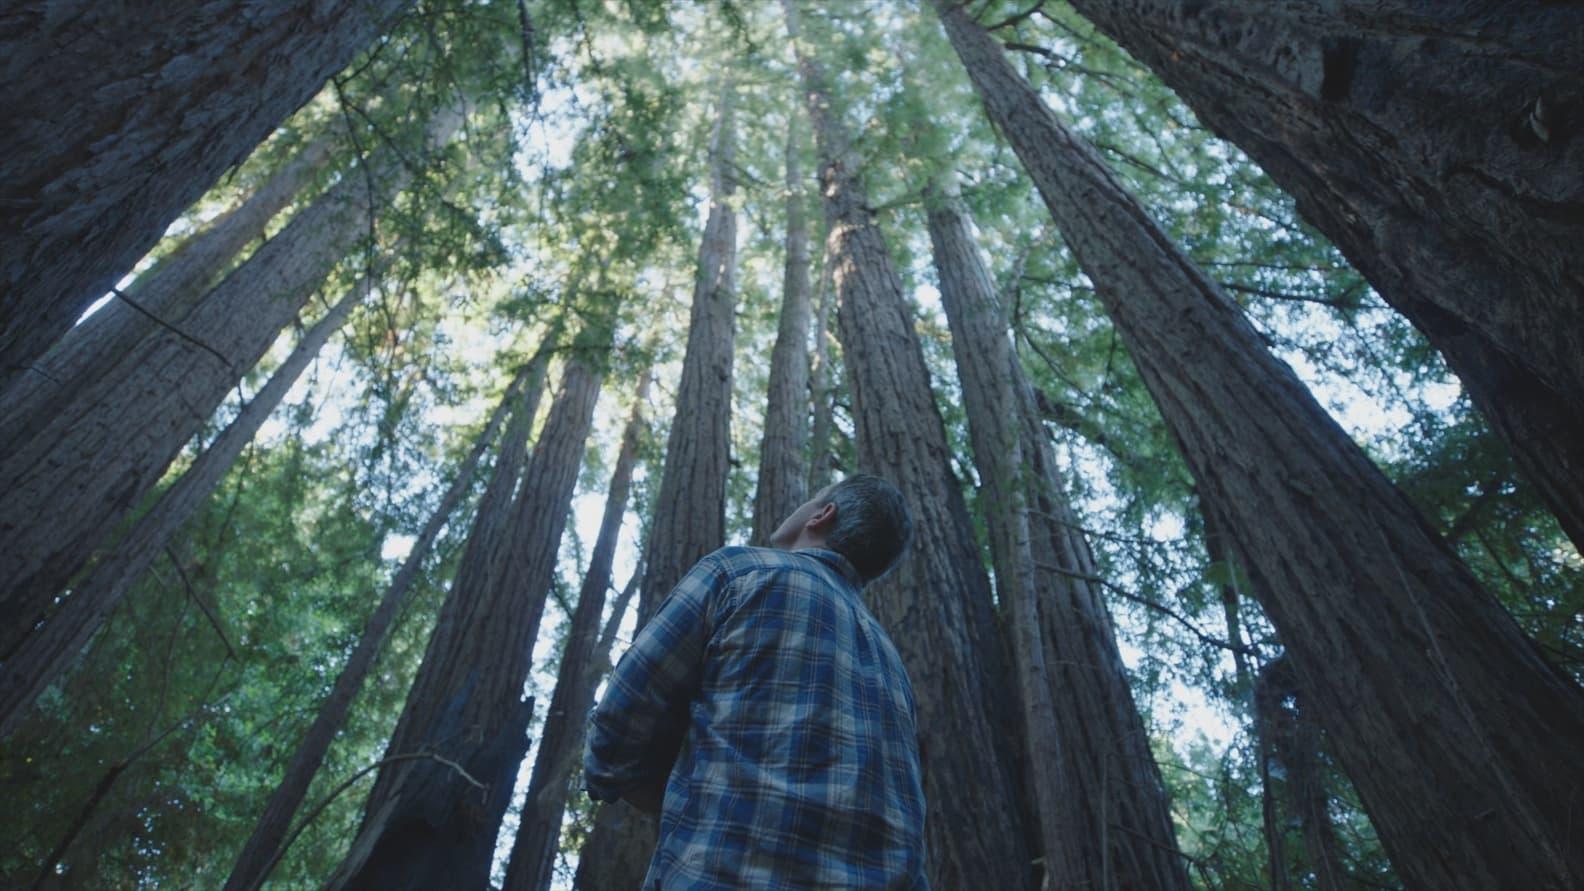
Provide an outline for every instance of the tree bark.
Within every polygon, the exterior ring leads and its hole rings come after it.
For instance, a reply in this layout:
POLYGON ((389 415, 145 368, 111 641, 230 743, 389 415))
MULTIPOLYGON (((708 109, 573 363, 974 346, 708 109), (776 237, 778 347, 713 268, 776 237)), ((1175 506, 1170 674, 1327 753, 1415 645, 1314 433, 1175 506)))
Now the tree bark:
POLYGON ((644 427, 641 412, 650 383, 647 370, 641 379, 614 468, 602 520, 572 619, 552 699, 545 721, 505 879, 504 891, 546 891, 550 884, 573 770, 581 753, 586 716, 593 704, 595 688, 603 672, 600 666, 601 618, 612 579, 612 568, 622 521, 626 512, 639 441, 644 427))
POLYGON ((253 891, 262 884, 265 869, 272 863, 313 778, 373 665, 393 622, 436 539, 467 492, 479 461, 493 442, 505 418, 520 401, 526 407, 536 405, 548 356, 543 351, 517 375, 455 473, 450 484, 367 622, 356 645, 271 796, 231 871, 224 891, 253 891))
POLYGON ((1061 888, 1188 889, 1188 878, 1176 846, 1166 796, 1121 664, 1109 617, 1096 591, 1077 590, 1094 571, 1082 534, 1060 522, 1071 519, 1046 435, 1039 423, 1031 389, 1011 348, 1007 320, 973 236, 967 213, 955 199, 938 191, 926 198, 927 222, 980 480, 1001 608, 1008 619, 1017 662, 1028 754, 1027 772, 1040 823, 1046 886, 1061 888), (1035 529, 1045 537, 1036 560, 1035 529), (1042 563, 1071 572, 1039 571, 1042 563), (1053 632, 1047 643, 1042 614, 1053 632))
MULTIPOLYGON (((64 413, 55 415, 33 438, 0 459, 0 566, 7 567, 0 588, 0 656, 8 658, 103 538, 142 501, 186 442, 197 432, 248 368, 253 366, 339 260, 369 231, 369 215, 403 188, 413 173, 393 155, 381 153, 372 158, 366 176, 350 175, 295 216, 285 228, 218 284, 178 326, 162 327, 140 342, 64 413)), ((430 141, 442 143, 461 121, 459 112, 440 112, 431 123, 430 141)))
POLYGON ((809 436, 809 398, 810 252, 804 177, 799 160, 798 129, 789 120, 785 148, 786 231, 783 300, 778 322, 777 338, 771 355, 767 404, 753 514, 752 542, 762 545, 781 522, 806 500, 805 453, 809 436))
POLYGON ((934 0, 948 32, 993 120, 1012 143, 1113 321, 1183 454, 1209 511, 1227 532, 1292 660, 1294 670, 1401 875, 1410 886, 1442 889, 1508 887, 1563 889, 1584 880, 1584 823, 1570 817, 1584 791, 1584 690, 1545 660, 1511 618, 1287 368, 1268 353, 1236 306, 1164 235, 1090 148, 1060 124, 987 33, 947 0, 934 0))
POLYGON ((1584 386, 1584 328, 1577 320, 1584 278, 1584 143, 1577 128, 1584 106, 1584 10, 1573 4, 1468 3, 1453 9, 1424 1, 1242 4, 1223 0, 1077 0, 1073 6, 1157 73, 1216 133, 1241 147, 1296 199, 1300 213, 1336 244, 1388 302, 1414 324, 1444 357, 1579 549, 1584 550, 1584 386))
POLYGON ((328 886, 335 889, 421 889, 444 887, 486 887, 500 821, 509 803, 517 772, 527 746, 526 731, 533 701, 521 699, 545 602, 553 582, 557 550, 567 519, 600 387, 599 356, 585 353, 610 343, 600 327, 580 333, 515 500, 504 533, 483 544, 493 559, 477 561, 485 570, 465 579, 459 570, 386 755, 433 751, 457 763, 489 787, 483 794, 447 766, 426 760, 396 762, 381 769, 349 853, 328 886))
POLYGON ((149 314, 137 311, 126 300, 114 299, 67 332, 55 346, 37 360, 34 371, 20 376, 0 399, 0 453, 12 451, 36 435, 52 416, 71 411, 69 405, 103 378, 129 350, 159 328, 150 315, 179 325, 208 291, 228 264, 263 234, 269 221, 293 200, 326 168, 332 156, 332 141, 322 138, 306 145, 243 202, 188 239, 130 285, 126 296, 149 314))
POLYGON ((332 0, 261 5, 230 0, 195 0, 135 7, 79 0, 9 3, 0 20, 0 189, 0 356, 0 389, 30 365, 155 244, 167 225, 346 65, 406 7, 406 0, 332 0))
POLYGON ((205 502, 313 358, 361 300, 367 283, 352 290, 308 331, 262 389, 214 441, 119 541, 104 555, 52 613, 46 623, 29 634, 0 668, 0 738, 10 733, 38 695, 66 671, 115 608, 126 591, 165 549, 180 529, 205 502))
POLYGON ((914 543, 892 576, 865 587, 865 599, 891 635, 908 671, 915 693, 928 818, 926 830, 932 887, 1027 889, 1033 871, 1029 846, 1032 834, 1018 807, 1016 709, 1008 700, 1016 682, 1005 663, 991 596, 958 480, 951 470, 949 449, 909 310, 882 235, 875 224, 844 126, 833 110, 825 72, 800 33, 796 2, 784 0, 783 5, 817 145, 841 344, 852 393, 860 467, 892 481, 903 493, 914 522, 914 543))
MULTIPOLYGON (((734 322, 737 222, 732 202, 736 189, 731 83, 722 86, 720 111, 710 150, 710 207, 699 251, 688 336, 674 419, 667 440, 666 455, 644 555, 645 566, 638 594, 637 627, 641 628, 694 563, 725 543, 725 492, 729 458, 734 322)), ((582 891, 638 891, 658 839, 657 821, 620 801, 598 807, 595 830, 583 847, 574 887, 582 891)))

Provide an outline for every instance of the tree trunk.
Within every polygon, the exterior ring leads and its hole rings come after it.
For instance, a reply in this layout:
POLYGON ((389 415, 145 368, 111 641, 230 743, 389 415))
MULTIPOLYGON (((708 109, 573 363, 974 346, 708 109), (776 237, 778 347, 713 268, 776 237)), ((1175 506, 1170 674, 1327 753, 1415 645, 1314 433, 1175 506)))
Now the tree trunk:
POLYGON ((572 773, 582 749, 584 722, 593 703, 595 688, 603 673, 598 666, 602 612, 611 583, 613 560, 622 522, 625 515, 642 427, 641 409, 647 397, 650 374, 646 371, 640 383, 614 468, 602 520, 572 619, 550 707, 546 716, 507 871, 503 891, 547 891, 551 880, 572 773))
MULTIPOLYGON (((157 329, 73 403, 71 412, 55 415, 32 439, 0 459, 0 566, 7 567, 0 593, 0 656, 9 657, 102 539, 143 499, 187 441, 200 429, 229 391, 258 360, 333 267, 368 232, 372 201, 390 201, 413 174, 391 154, 373 158, 368 177, 349 175, 293 218, 287 227, 217 285, 178 326, 157 329)), ((440 112, 431 124, 431 141, 443 142, 460 122, 460 113, 440 112)))
POLYGON ((771 354, 768 394, 753 515, 752 543, 763 544, 779 524, 806 500, 805 453, 809 430, 809 394, 810 360, 808 346, 811 309, 809 272, 810 252, 804 178, 799 161, 798 130, 789 120, 785 148, 786 226, 783 301, 778 323, 777 338, 771 354))
POLYGON ((1088 145, 1065 130, 984 30, 946 0, 934 1, 991 117, 1010 140, 1104 304, 1185 457, 1208 509, 1229 536, 1288 652, 1293 668, 1403 879, 1412 886, 1442 889, 1508 887, 1563 889, 1584 882, 1584 823, 1570 816, 1584 788, 1584 690, 1546 661, 1503 609, 1285 366, 1271 356, 1235 305, 1159 230, 1088 145))
POLYGON ((187 520, 202 506, 305 368, 360 301, 366 285, 356 287, 308 331, 262 389, 170 488, 161 494, 153 507, 136 521, 136 525, 101 558, 41 626, 28 635, 0 668, 0 738, 10 733, 38 695, 66 671, 114 609, 126 591, 160 555, 187 520))
POLYGON ((542 351, 513 382, 453 476, 452 481, 420 533, 375 610, 371 614, 357 644, 268 801, 227 880, 224 891, 253 891, 262 884, 265 869, 272 863, 313 778, 372 667, 396 615, 418 575, 428 552, 468 490, 479 461, 496 437, 504 418, 521 399, 525 407, 536 406, 548 355, 542 351))
POLYGON ((229 0, 198 0, 134 7, 81 0, 9 3, 0 18, 0 267, 0 391, 66 332, 86 307, 110 288, 156 243, 166 226, 346 65, 408 4, 402 0, 331 0, 260 5, 229 0))
POLYGON ((51 416, 71 411, 67 406, 116 368, 118 361, 158 327, 150 315, 179 325, 235 257, 263 234, 269 221, 295 198, 325 169, 331 158, 332 141, 322 138, 306 145, 243 202, 188 239, 129 286, 124 299, 114 299, 65 334, 57 344, 35 362, 37 373, 22 374, 0 399, 0 454, 20 447, 39 432, 51 416), (133 309, 132 301, 148 313, 133 309))
POLYGON ((1457 7, 1412 0, 1323 4, 1164 0, 1077 0, 1073 5, 1157 73, 1219 135, 1239 145, 1297 200, 1298 208, 1443 355, 1578 548, 1584 550, 1584 384, 1584 327, 1576 321, 1584 280, 1584 141, 1577 130, 1584 106, 1584 11, 1575 4, 1469 3, 1457 7))
POLYGON ((1261 668, 1255 691, 1255 706, 1268 735, 1260 743, 1266 749, 1265 757, 1280 768, 1289 804, 1298 819, 1304 842, 1307 869, 1314 873, 1316 886, 1323 891, 1339 891, 1350 886, 1343 868, 1340 847, 1328 810, 1328 794, 1320 761, 1320 731, 1303 711, 1301 692, 1286 657, 1279 657, 1261 668))
POLYGON ((867 200, 842 122, 835 116, 824 71, 800 36, 795 0, 782 2, 817 143, 841 343, 851 389, 861 468, 889 479, 903 492, 914 521, 914 543, 893 575, 865 588, 865 598, 894 641, 911 678, 917 705, 920 749, 927 803, 930 884, 938 888, 1028 888, 1031 874, 1030 831, 1018 807, 1016 709, 1008 700, 1016 680, 1005 664, 990 594, 959 483, 952 473, 944 428, 901 286, 867 200))
MULTIPOLYGON (((710 150, 710 207, 699 251, 686 351, 657 499, 644 552, 645 567, 638 595, 637 627, 642 628, 665 597, 700 558, 721 547, 725 540, 725 492, 729 458, 734 322, 737 222, 732 202, 736 187, 730 79, 722 86, 720 111, 710 150)), ((595 829, 582 850, 574 887, 582 891, 638 891, 658 839, 657 821, 620 801, 598 807, 595 829)))
POLYGON ((426 759, 398 762, 382 769, 364 811, 364 820, 347 856, 328 886, 335 889, 486 888, 496 839, 527 744, 526 731, 533 701, 521 698, 546 600, 554 578, 556 557, 592 424, 604 357, 587 352, 608 349, 608 330, 596 326, 580 333, 510 513, 508 531, 483 578, 483 588, 464 583, 460 570, 386 753, 435 752, 459 765, 488 787, 481 793, 449 766, 426 759))
POLYGON ((1059 525, 1070 516, 1048 441, 1035 413, 1031 390, 1011 348, 1007 320, 973 236, 967 214, 956 200, 937 193, 926 200, 927 222, 977 464, 1001 604, 1011 626, 1028 742, 1028 782, 1038 809, 1047 885, 1059 888, 1188 889, 1189 881, 1176 847, 1166 796, 1121 664, 1109 618, 1096 591, 1076 591, 1095 571, 1080 532, 1059 525), (1042 533, 1041 560, 1035 558, 1034 529, 1042 533), (1048 645, 1042 631, 1042 613, 1054 633, 1048 645), (1067 555, 1053 546, 1071 541, 1077 554, 1067 555), (1044 562, 1071 574, 1039 570, 1044 562))

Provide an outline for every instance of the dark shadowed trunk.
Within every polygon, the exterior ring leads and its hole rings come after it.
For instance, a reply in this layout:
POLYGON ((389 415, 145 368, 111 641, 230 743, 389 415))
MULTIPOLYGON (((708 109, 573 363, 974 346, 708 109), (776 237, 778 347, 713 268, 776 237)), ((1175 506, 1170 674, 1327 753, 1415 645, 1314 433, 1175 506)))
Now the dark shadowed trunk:
POLYGON ((1265 750, 1262 755, 1274 769, 1269 772, 1272 777, 1278 775, 1288 806, 1297 818, 1306 854, 1304 868, 1315 876, 1315 886, 1322 891, 1338 891, 1351 886, 1343 866, 1340 846, 1328 810, 1329 795, 1320 758, 1321 731, 1304 711, 1301 693, 1286 657, 1279 657, 1261 668, 1255 690, 1254 703, 1267 735, 1259 742, 1265 750))
POLYGON ((763 437, 753 514, 752 544, 763 545, 771 532, 805 500, 805 454, 809 430, 809 398, 810 252, 804 176, 799 161, 799 127, 789 121, 785 149, 786 232, 783 295, 776 340, 771 355, 763 437))
MULTIPOLYGON (((342 727, 350 707, 372 667, 393 622, 434 543, 470 487, 473 474, 485 451, 493 444, 503 420, 516 408, 528 415, 537 404, 549 355, 543 351, 517 375, 454 475, 449 486, 370 617, 352 653, 265 806, 225 885, 225 891, 252 891, 261 885, 265 870, 276 855, 289 826, 333 740, 342 727)), ((526 434, 520 424, 515 432, 520 438, 526 434)))
POLYGON ((1441 353, 1579 549, 1584 549, 1584 347, 1584 326, 1577 322, 1584 277, 1584 54, 1584 9, 1576 5, 1479 1, 1450 7, 1420 0, 1318 4, 1166 0, 1075 0, 1073 5, 1152 69, 1219 135, 1236 143, 1297 199, 1298 208, 1441 353))
MULTIPOLYGON (((729 82, 722 88, 721 106, 710 153, 710 208, 700 245, 686 351, 657 499, 644 552, 644 571, 638 594, 638 628, 646 623, 666 595, 699 559, 722 546, 725 540, 725 495, 728 467, 734 323, 737 219, 731 204, 736 187, 731 99, 732 88, 729 82)), ((574 887, 582 891, 638 891, 659 836, 656 820, 619 801, 598 807, 595 828, 583 848, 574 887)))
POLYGON ((80 0, 9 3, 0 15, 0 295, 0 388, 30 365, 153 246, 168 225, 387 27, 405 0, 333 0, 260 5, 232 0, 198 0, 129 6, 80 0))
POLYGON ((464 579, 460 568, 387 751, 387 756, 433 751, 463 767, 488 788, 481 792, 449 766, 429 760, 404 761, 383 768, 365 806, 363 823, 330 887, 340 889, 486 888, 496 839, 527 744, 526 731, 533 701, 521 698, 546 600, 553 582, 556 556, 591 428, 609 336, 596 327, 583 331, 564 365, 561 385, 524 474, 503 535, 490 531, 471 578, 464 579))
POLYGON ((644 428, 641 413, 649 387, 649 374, 645 370, 621 442, 599 530, 571 622, 549 710, 546 715, 506 875, 504 891, 547 891, 551 880, 566 807, 570 778, 581 754, 586 717, 592 705, 595 689, 603 673, 600 639, 602 613, 612 581, 612 568, 622 521, 626 511, 638 446, 644 428))
POLYGON ((1235 305, 1164 235, 1089 147, 1060 124, 987 33, 947 0, 934 1, 991 117, 1011 142, 1110 316, 1191 469, 1207 509, 1224 529, 1287 650, 1296 676, 1402 877, 1412 887, 1564 889, 1584 881, 1584 822, 1574 817, 1584 786, 1584 690, 1545 660, 1508 615, 1286 367, 1271 356, 1235 305))
POLYGON ((1085 541, 1073 521, 1049 443, 1037 416, 1032 392, 1011 349, 1007 319, 972 234, 970 221, 958 201, 937 193, 927 204, 928 227, 980 478, 1002 612, 1007 617, 1017 659, 1028 746, 1028 782, 1038 809, 1047 881, 1059 888, 1188 889, 1188 878, 1176 846, 1166 796, 1116 648, 1110 618, 1090 578, 1096 572, 1085 541))
MULTIPOLYGON (((153 331, 69 406, 71 411, 53 415, 27 443, 0 458, 0 565, 9 569, 0 583, 0 658, 9 657, 103 538, 151 491, 171 461, 295 315, 335 265, 368 233, 371 202, 388 203, 413 175, 392 153, 372 157, 367 177, 351 174, 292 218, 288 225, 219 283, 179 325, 153 331)), ((459 112, 440 112, 430 126, 431 142, 442 143, 461 121, 459 112)))
POLYGON ((1003 654, 991 596, 958 480, 950 468, 950 453, 909 309, 882 235, 875 223, 843 123, 833 109, 825 73, 800 34, 795 1, 782 2, 817 143, 841 345, 852 393, 860 467, 892 481, 903 492, 914 521, 914 544, 893 575, 866 588, 864 597, 894 641, 911 678, 917 704, 920 749, 928 807, 927 836, 931 883, 936 888, 1027 888, 1033 871, 1028 844, 1032 835, 1018 807, 1015 680, 1003 654))
POLYGON ((158 499, 72 589, 43 625, 28 635, 0 668, 0 738, 9 733, 40 693, 67 670, 115 608, 124 593, 162 553, 187 520, 205 503, 222 479, 327 340, 341 326, 365 293, 366 283, 353 289, 306 333, 266 384, 181 476, 158 499))

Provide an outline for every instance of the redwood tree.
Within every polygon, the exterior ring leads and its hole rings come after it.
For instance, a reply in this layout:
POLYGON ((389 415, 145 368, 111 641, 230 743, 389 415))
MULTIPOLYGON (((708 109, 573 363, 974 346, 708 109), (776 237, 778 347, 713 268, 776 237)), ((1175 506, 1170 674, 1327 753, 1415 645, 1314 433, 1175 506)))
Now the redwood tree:
POLYGON ((7 3, 0 35, 0 300, 0 386, 24 371, 153 246, 169 224, 388 26, 407 0, 326 0, 261 5, 230 0, 196 0, 136 6, 80 0, 7 3))
POLYGON ((1088 145, 1065 128, 1009 63, 993 38, 954 3, 933 0, 948 33, 992 119, 1023 161, 1081 267, 1087 273, 1176 441, 1218 526, 1225 529, 1292 661, 1293 668, 1401 875, 1413 886, 1441 888, 1567 888, 1584 878, 1584 825, 1571 817, 1578 790, 1584 789, 1584 692, 1574 680, 1548 663, 1491 595, 1286 367, 1270 355, 1236 305, 1166 237, 1088 145))

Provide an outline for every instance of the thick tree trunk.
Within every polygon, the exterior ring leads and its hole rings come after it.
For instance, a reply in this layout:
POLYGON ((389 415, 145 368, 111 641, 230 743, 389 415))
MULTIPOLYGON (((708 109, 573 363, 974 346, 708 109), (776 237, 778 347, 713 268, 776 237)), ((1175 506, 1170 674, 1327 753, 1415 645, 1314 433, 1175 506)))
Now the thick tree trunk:
POLYGON ((526 408, 538 402, 537 391, 542 385, 547 354, 542 353, 515 378, 461 465, 366 624, 356 646, 297 749, 242 850, 225 885, 225 891, 253 891, 261 885, 265 870, 272 863, 312 780, 372 667, 397 613, 422 568, 429 551, 471 485, 474 472, 485 451, 492 445, 503 421, 520 400, 526 408))
POLYGON ((851 387, 861 468, 889 479, 903 492, 914 521, 914 543, 893 575, 866 588, 864 597, 892 637, 911 678, 917 705, 920 749, 928 807, 927 836, 931 884, 938 888, 1027 888, 1033 872, 1028 844, 1032 835, 1018 808, 1015 682, 1001 649, 988 579, 983 569, 960 486, 950 467, 950 452, 910 313, 883 237, 875 224, 843 125, 833 112, 825 73, 800 35, 795 0, 783 2, 817 145, 841 344, 851 387))
POLYGON ((170 488, 136 522, 132 529, 93 565, 43 625, 28 635, 0 668, 0 737, 8 735, 38 695, 66 671, 118 604, 123 594, 164 550, 179 530, 209 497, 309 363, 362 299, 365 285, 354 288, 304 335, 268 382, 170 488))
POLYGON ((365 808, 363 822, 348 854, 328 887, 340 889, 486 888, 496 839, 527 744, 526 731, 532 705, 521 696, 545 603, 553 580, 557 552, 592 424, 601 378, 596 366, 604 357, 582 355, 587 349, 609 348, 606 336, 591 328, 579 335, 579 345, 565 363, 562 381, 510 512, 509 528, 481 576, 463 580, 460 569, 386 755, 433 751, 458 764, 488 787, 481 793, 449 766, 429 760, 402 761, 383 768, 365 808))
POLYGON ((1584 279, 1584 145, 1578 127, 1584 108, 1584 10, 1576 5, 1483 1, 1456 6, 1412 0, 1245 4, 1226 0, 1074 0, 1075 7, 1157 73, 1220 135, 1239 145, 1297 200, 1298 208, 1442 354, 1579 549, 1584 550, 1584 358, 1584 326, 1577 320, 1584 279))
MULTIPOLYGON (((737 221, 732 201, 736 189, 731 85, 729 81, 722 87, 720 112, 710 151, 710 207, 699 251, 686 351, 658 494, 644 552, 645 567, 638 595, 638 627, 643 627, 663 599, 698 560, 725 543, 725 493, 729 459, 734 323, 737 221)), ((659 836, 657 821, 620 801, 598 807, 595 830, 583 847, 574 887, 582 891, 638 891, 659 836)))
MULTIPOLYGON (((228 392, 258 360, 333 267, 369 230, 370 201, 389 201, 412 175, 393 155, 377 155, 367 177, 351 175, 316 200, 212 290, 178 327, 163 327, 147 336, 71 405, 71 412, 54 415, 31 439, 0 459, 0 613, 0 658, 8 658, 102 539, 143 499, 187 441, 199 430, 228 392)), ((443 142, 460 122, 460 114, 442 111, 431 125, 432 142, 443 142)))
POLYGON ((550 883, 568 796, 570 778, 581 753, 585 718, 593 704, 595 688, 602 675, 600 645, 601 619, 611 581, 615 550, 627 504, 643 424, 640 412, 647 397, 649 375, 645 371, 620 446, 600 527, 572 618, 552 699, 543 727, 504 884, 504 891, 546 891, 550 883))
POLYGON ((927 222, 978 469, 1002 612, 1008 616, 1018 668, 1028 746, 1028 783, 1038 810, 1047 885, 1059 888, 1188 889, 1188 878, 1176 846, 1166 797, 1114 643, 1110 619, 1095 591, 1077 589, 1095 572, 1080 532, 1059 524, 1071 520, 1048 441, 1034 411, 1032 392, 1011 349, 1008 322, 975 242, 967 214, 956 200, 937 194, 927 200, 927 222), (1048 642, 1041 629, 1047 624, 1054 633, 1048 642), (1036 550, 1034 536, 1045 538, 1036 550))
POLYGON ((809 431, 809 400, 810 250, 804 178, 799 161, 798 128, 789 122, 785 147, 786 230, 783 296, 776 341, 771 354, 768 394, 753 515, 752 543, 763 544, 781 521, 806 500, 805 475, 806 450, 809 431))
POLYGON ((333 0, 259 5, 231 0, 194 0, 137 7, 80 0, 64 2, 11 2, 0 17, 0 223, 0 389, 37 359, 158 240, 166 226, 346 65, 408 4, 402 0, 333 0))
POLYGON ((1584 882, 1584 822, 1572 818, 1584 786, 1584 690, 1546 661, 1503 609, 1285 366, 1271 356, 1236 306, 1165 236, 1087 145, 1063 128, 986 32, 947 0, 934 1, 991 117, 1010 140, 1104 304, 1187 461, 1208 509, 1227 532, 1289 654, 1296 674, 1403 879, 1413 887, 1563 889, 1584 882))
POLYGON ((332 141, 322 138, 306 145, 243 202, 188 239, 130 285, 124 298, 112 300, 66 334, 34 364, 36 370, 20 376, 0 397, 0 453, 12 451, 35 436, 50 417, 71 411, 70 405, 116 367, 116 363, 137 344, 159 328, 154 317, 179 326, 228 265, 263 234, 269 221, 293 200, 326 168, 332 156, 332 141))

